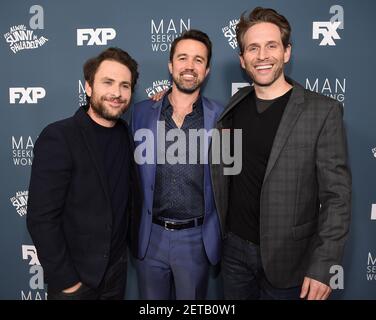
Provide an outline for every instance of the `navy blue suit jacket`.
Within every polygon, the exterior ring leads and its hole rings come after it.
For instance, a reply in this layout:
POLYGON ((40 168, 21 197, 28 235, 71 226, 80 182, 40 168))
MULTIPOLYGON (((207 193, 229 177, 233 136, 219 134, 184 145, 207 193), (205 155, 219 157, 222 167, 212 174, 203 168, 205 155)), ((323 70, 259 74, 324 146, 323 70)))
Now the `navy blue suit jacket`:
MULTIPOLYGON (((137 141, 139 137, 136 132, 140 129, 149 129, 150 137, 149 141, 153 141, 147 146, 154 150, 154 158, 151 165, 147 163, 138 165, 140 180, 140 184, 143 191, 144 200, 141 213, 139 231, 138 256, 141 260, 146 254, 149 242, 151 230, 154 189, 156 171, 157 139, 157 122, 160 118, 163 98, 157 102, 150 100, 142 101, 134 106, 132 114, 131 126, 135 141, 135 149, 143 143, 143 141, 137 141)), ((204 221, 202 230, 203 234, 202 236, 207 256, 211 264, 215 265, 219 262, 221 254, 221 231, 219 219, 214 200, 212 184, 210 176, 210 167, 207 161, 204 165, 204 193, 205 210, 204 221)), ((204 127, 207 132, 215 127, 216 121, 223 110, 223 106, 202 96, 202 101, 204 116, 204 127)), ((205 151, 209 150, 210 146, 206 144, 205 151)), ((206 151, 205 159, 208 159, 206 151)))

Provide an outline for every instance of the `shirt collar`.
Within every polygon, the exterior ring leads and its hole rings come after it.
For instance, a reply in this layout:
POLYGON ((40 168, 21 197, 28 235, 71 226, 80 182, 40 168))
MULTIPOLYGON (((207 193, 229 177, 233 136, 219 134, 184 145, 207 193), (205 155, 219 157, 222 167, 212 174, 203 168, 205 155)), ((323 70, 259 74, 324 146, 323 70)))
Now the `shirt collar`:
MULTIPOLYGON (((163 98, 162 105, 162 111, 166 111, 166 110, 171 108, 172 110, 172 106, 169 99, 168 100, 168 95, 171 93, 172 89, 171 87, 166 93, 163 98)), ((197 106, 199 108, 197 109, 202 109, 202 100, 201 95, 200 93, 197 99, 193 104, 193 110, 194 112, 197 106)))

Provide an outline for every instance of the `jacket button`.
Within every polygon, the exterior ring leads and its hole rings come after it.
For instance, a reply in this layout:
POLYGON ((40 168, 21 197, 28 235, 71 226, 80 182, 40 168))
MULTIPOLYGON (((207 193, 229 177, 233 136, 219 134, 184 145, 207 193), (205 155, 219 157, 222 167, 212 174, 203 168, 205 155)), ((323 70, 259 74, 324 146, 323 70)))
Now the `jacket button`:
POLYGON ((104 254, 103 256, 104 258, 108 258, 108 254, 104 254))

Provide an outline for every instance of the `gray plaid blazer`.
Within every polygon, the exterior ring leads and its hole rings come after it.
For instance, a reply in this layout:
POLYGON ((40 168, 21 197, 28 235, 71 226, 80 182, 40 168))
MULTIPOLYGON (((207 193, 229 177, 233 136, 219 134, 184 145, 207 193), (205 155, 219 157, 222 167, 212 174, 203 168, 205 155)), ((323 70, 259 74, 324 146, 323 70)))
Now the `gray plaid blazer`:
MULTIPOLYGON (((260 245, 263 267, 267 278, 274 287, 284 288, 301 285, 305 276, 312 278, 329 285, 331 275, 330 267, 341 264, 345 241, 349 230, 351 201, 351 176, 347 159, 346 136, 342 119, 343 111, 341 104, 332 99, 307 90, 297 83, 288 78, 294 87, 278 128, 268 162, 261 192, 260 205, 260 245)), ((223 174, 224 165, 211 163, 211 173, 215 199, 220 218, 222 234, 226 234, 226 216, 228 211, 229 177, 223 174)), ((255 89, 252 87, 245 87, 232 97, 224 111, 217 121, 217 128, 221 130, 231 128, 233 111, 242 99, 255 89)))

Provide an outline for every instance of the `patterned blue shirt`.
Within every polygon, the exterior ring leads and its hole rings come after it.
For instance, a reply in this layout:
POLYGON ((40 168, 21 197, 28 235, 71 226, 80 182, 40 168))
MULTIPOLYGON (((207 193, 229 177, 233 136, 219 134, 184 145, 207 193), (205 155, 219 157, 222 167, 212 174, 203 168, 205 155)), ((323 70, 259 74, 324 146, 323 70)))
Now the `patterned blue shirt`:
MULTIPOLYGON (((180 129, 176 125, 172 117, 173 109, 166 93, 163 100, 160 121, 165 121, 165 135, 170 129, 182 130, 185 134, 185 143, 186 149, 184 148, 186 163, 171 164, 165 161, 165 164, 157 164, 156 170, 153 212, 154 216, 180 220, 190 219, 204 215, 204 164, 200 164, 200 139, 197 139, 194 143, 188 139, 189 135, 189 129, 204 129, 204 119, 202 101, 200 95, 193 107, 193 111, 185 116, 184 121, 180 129), (196 161, 189 161, 189 151, 192 145, 197 148, 197 157, 196 161)), ((174 141, 165 141, 165 156, 167 153, 168 148, 178 140, 180 144, 182 140, 179 141, 176 136, 174 141)))

